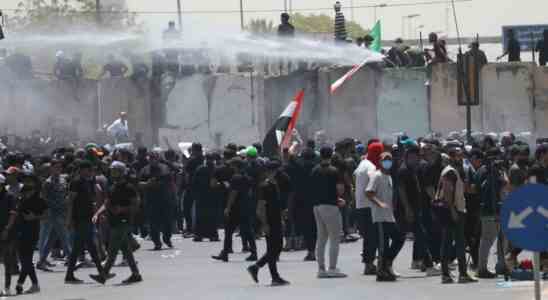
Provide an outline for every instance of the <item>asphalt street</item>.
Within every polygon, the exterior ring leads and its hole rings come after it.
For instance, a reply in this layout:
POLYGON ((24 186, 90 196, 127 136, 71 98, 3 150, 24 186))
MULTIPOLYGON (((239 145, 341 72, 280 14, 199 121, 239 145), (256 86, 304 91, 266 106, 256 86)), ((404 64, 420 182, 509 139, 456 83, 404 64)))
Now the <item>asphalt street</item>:
MULTIPOLYGON (((175 249, 151 252, 152 242, 142 241, 142 248, 136 255, 144 282, 126 287, 119 284, 129 276, 129 268, 114 268, 113 272, 118 275, 104 286, 95 283, 87 276, 95 271, 91 269, 82 269, 75 273, 77 277, 86 281, 83 285, 65 285, 63 281, 65 267, 54 267, 55 273, 38 272, 42 290, 40 294, 18 296, 19 299, 70 300, 111 300, 193 299, 246 300, 256 299, 269 300, 312 299, 316 300, 371 299, 393 300, 408 299, 437 300, 441 299, 470 300, 529 300, 533 299, 533 282, 521 282, 503 285, 496 280, 483 280, 476 284, 460 285, 441 285, 439 277, 426 278, 420 273, 410 270, 411 243, 407 242, 405 248, 395 262, 395 270, 403 275, 396 283, 377 283, 374 277, 362 276, 363 266, 360 262, 361 242, 342 245, 339 268, 350 276, 344 279, 316 279, 317 266, 315 262, 303 262, 304 252, 283 253, 279 265, 280 274, 292 284, 284 287, 269 287, 270 278, 267 266, 260 271, 260 285, 253 282, 245 270, 249 263, 245 262, 246 254, 239 253, 239 238, 235 238, 235 251, 229 263, 213 261, 210 256, 219 252, 222 244, 209 242, 195 243, 188 239, 183 240, 179 236, 174 238, 175 249)), ((262 253, 265 247, 263 239, 258 244, 262 253)), ((543 293, 548 300, 548 287, 543 293)))

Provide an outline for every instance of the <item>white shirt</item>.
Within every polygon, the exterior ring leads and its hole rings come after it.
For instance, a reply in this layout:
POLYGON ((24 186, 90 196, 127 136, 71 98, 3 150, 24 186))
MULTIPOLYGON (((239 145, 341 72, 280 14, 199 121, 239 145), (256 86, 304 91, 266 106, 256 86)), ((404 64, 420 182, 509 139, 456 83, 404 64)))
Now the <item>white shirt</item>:
POLYGON ((119 118, 110 125, 107 129, 107 131, 112 137, 119 138, 129 137, 129 131, 128 127, 127 122, 128 121, 124 122, 119 118))
POLYGON ((379 170, 372 174, 366 191, 375 192, 377 198, 382 202, 387 205, 387 208, 382 208, 372 202, 371 206, 371 210, 373 223, 378 223, 382 222, 395 223, 394 211, 393 192, 393 184, 391 176, 383 173, 379 170))
POLYGON ((372 205, 371 201, 367 198, 366 194, 366 190, 369 183, 370 175, 376 171, 376 167, 373 163, 366 159, 361 161, 361 162, 354 172, 356 189, 355 188, 356 209, 370 208, 372 205))

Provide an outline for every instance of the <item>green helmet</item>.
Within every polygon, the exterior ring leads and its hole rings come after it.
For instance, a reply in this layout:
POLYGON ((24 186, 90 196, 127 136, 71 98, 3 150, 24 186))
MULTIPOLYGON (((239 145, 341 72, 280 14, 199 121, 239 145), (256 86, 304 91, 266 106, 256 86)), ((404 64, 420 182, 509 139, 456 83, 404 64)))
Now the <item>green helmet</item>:
POLYGON ((252 146, 248 146, 250 147, 246 148, 246 156, 249 157, 254 158, 258 156, 258 152, 256 148, 252 146))

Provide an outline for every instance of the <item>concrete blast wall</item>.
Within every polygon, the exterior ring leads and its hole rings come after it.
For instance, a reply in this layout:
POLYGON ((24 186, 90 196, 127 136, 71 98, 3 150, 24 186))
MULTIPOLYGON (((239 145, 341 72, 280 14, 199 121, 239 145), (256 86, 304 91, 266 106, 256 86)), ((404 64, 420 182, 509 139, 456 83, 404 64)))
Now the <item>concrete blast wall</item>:
POLYGON ((170 125, 177 126, 179 129, 161 129, 162 143, 166 137, 172 145, 181 141, 199 141, 205 145, 217 148, 229 142, 233 142, 247 145, 260 140, 259 128, 266 126, 262 123, 265 119, 263 113, 264 85, 262 78, 253 78, 253 94, 251 87, 251 78, 247 76, 221 75, 197 75, 179 80, 169 97, 167 105, 167 121, 170 125))
MULTIPOLYGON (((324 129, 332 140, 344 137, 355 137, 366 140, 372 137, 387 137, 403 130, 412 136, 422 136, 432 131, 445 133, 465 129, 465 109, 457 105, 456 65, 438 65, 433 68, 430 89, 425 86, 427 75, 425 69, 378 69, 367 67, 358 72, 333 95, 329 93, 329 86, 344 74, 348 68, 315 71, 295 72, 287 76, 265 78, 255 75, 252 87, 249 75, 222 74, 216 75, 196 75, 178 80, 167 101, 167 123, 178 129, 162 129, 160 133, 162 144, 166 138, 173 145, 181 141, 199 141, 209 147, 218 147, 229 142, 233 142, 246 145, 260 140, 300 88, 305 90, 304 104, 298 126, 302 136, 310 138, 316 130, 324 129)), ((120 111, 128 111, 131 134, 143 132, 146 144, 152 144, 151 107, 158 104, 152 104, 148 84, 141 90, 129 79, 84 80, 75 88, 66 82, 34 79, 23 81, 3 76, 0 80, 0 103, 4 109, 0 110, 0 132, 25 135, 36 129, 49 133, 53 127, 76 128, 80 137, 92 137, 99 125, 111 123, 120 111)), ((524 63, 509 64, 491 64, 484 67, 481 76, 480 106, 472 108, 472 124, 474 130, 499 132, 509 130, 516 132, 528 131, 542 137, 548 129, 548 69, 524 63)))

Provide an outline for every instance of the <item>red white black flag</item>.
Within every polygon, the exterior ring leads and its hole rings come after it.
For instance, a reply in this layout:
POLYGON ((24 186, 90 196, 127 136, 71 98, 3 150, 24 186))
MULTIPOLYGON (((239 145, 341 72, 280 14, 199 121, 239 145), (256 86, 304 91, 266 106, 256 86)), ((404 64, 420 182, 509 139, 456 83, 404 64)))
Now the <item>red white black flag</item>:
POLYGON ((339 87, 343 85, 347 80, 351 79, 353 75, 357 72, 368 62, 369 62, 369 59, 367 59, 358 65, 356 65, 349 71, 343 76, 336 81, 331 85, 330 90, 331 95, 333 95, 339 87))
POLYGON ((300 90, 296 95, 293 101, 287 106, 273 126, 267 133, 263 142, 263 152, 266 157, 272 157, 279 156, 281 146, 288 147, 293 129, 295 128, 302 105, 304 97, 304 90, 300 90))

